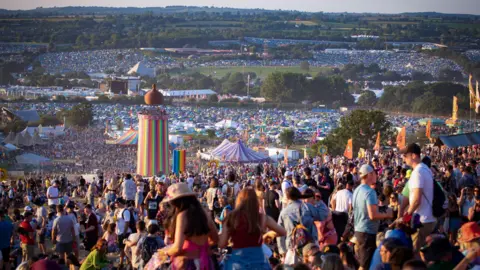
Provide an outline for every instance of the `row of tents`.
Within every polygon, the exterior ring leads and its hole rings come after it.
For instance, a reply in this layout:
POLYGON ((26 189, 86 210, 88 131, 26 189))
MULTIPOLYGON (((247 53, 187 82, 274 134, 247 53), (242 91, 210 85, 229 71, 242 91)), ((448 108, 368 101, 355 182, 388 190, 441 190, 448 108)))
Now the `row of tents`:
POLYGON ((27 147, 37 145, 42 145, 46 143, 41 139, 41 138, 38 132, 39 131, 35 131, 32 137, 29 132, 24 132, 23 136, 21 132, 17 133, 10 132, 3 142, 6 144, 10 144, 14 145, 18 147, 22 146, 26 146, 27 147))

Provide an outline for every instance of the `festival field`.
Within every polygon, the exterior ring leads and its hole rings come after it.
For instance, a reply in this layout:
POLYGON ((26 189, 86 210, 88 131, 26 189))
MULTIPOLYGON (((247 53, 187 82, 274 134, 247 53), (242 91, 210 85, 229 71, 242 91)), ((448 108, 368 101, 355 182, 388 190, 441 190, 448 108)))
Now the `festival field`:
POLYGON ((304 73, 308 73, 314 75, 320 72, 331 68, 327 67, 310 67, 309 71, 302 70, 299 66, 287 67, 276 66, 262 67, 243 67, 201 67, 189 70, 193 71, 197 71, 205 75, 211 75, 215 77, 220 78, 224 76, 229 73, 242 72, 240 73, 247 72, 252 72, 256 73, 257 77, 264 78, 270 74, 274 72, 283 72, 304 73))

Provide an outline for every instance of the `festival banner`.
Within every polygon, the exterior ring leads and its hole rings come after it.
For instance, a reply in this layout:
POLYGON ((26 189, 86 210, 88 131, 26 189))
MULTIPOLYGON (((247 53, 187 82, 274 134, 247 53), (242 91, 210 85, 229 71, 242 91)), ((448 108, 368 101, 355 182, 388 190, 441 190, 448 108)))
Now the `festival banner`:
POLYGON ((401 131, 398 133, 397 138, 397 148, 402 149, 406 146, 406 127, 402 127, 401 131))
POLYGON ((347 143, 346 148, 344 152, 344 156, 349 159, 353 159, 353 140, 351 139, 349 139, 347 143))
POLYGON ((426 137, 430 139, 431 137, 431 120, 428 120, 426 127, 426 137))
POLYGON ((364 148, 360 148, 358 154, 358 158, 359 158, 361 159, 366 157, 366 152, 364 148))
POLYGON ((380 149, 380 130, 377 134, 376 142, 374 147, 373 150, 379 151, 380 149))

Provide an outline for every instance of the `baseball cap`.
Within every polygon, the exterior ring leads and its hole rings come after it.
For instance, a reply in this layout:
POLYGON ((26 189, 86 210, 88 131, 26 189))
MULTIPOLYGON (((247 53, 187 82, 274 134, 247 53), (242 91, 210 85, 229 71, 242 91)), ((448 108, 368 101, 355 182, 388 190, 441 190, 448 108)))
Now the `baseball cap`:
POLYGON ((460 228, 459 232, 459 236, 458 240, 461 242, 469 242, 476 239, 480 238, 480 225, 475 222, 469 222, 465 224, 460 228))
POLYGON ((361 178, 374 171, 374 170, 370 165, 366 164, 365 164, 363 165, 362 165, 359 171, 359 175, 361 178))
POLYGON ((32 212, 33 210, 30 206, 26 206, 24 209, 24 212, 32 212))
POLYGON ((412 143, 406 147, 402 149, 401 149, 400 153, 403 154, 405 154, 412 153, 420 156, 421 152, 421 149, 419 145, 414 143, 412 143))
POLYGON ((285 173, 285 177, 293 176, 293 173, 291 171, 287 170, 285 173))

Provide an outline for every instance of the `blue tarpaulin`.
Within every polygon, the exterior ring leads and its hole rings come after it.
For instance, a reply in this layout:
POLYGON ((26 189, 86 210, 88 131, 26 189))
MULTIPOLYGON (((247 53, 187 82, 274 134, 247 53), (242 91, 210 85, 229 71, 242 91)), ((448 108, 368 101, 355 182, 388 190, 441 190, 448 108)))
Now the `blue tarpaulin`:
POLYGON ((474 132, 472 133, 467 133, 455 135, 443 136, 439 136, 439 140, 445 145, 450 148, 462 147, 474 145, 479 145, 480 143, 480 132, 474 132))

